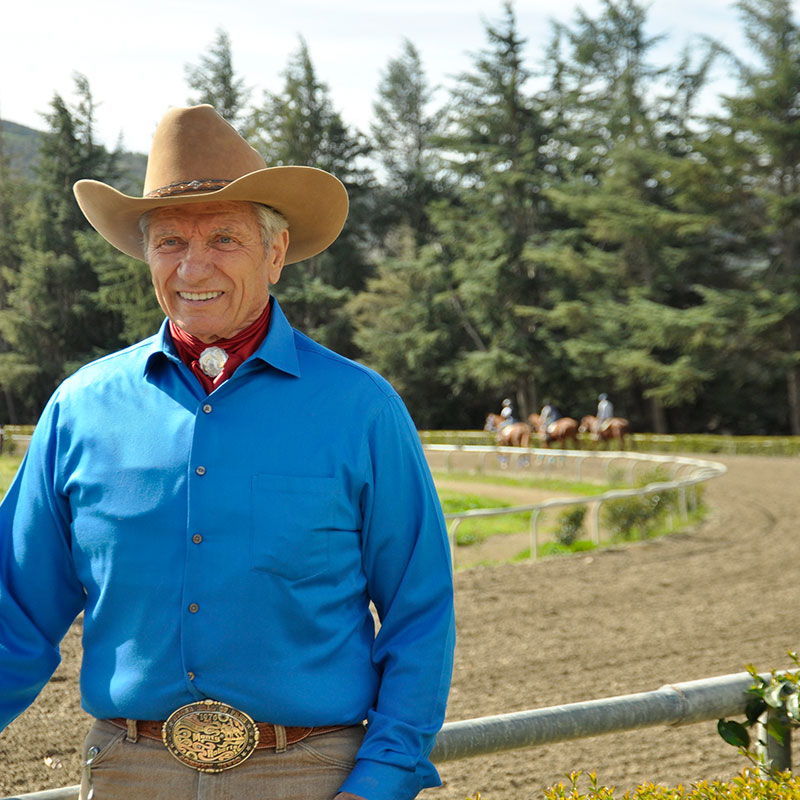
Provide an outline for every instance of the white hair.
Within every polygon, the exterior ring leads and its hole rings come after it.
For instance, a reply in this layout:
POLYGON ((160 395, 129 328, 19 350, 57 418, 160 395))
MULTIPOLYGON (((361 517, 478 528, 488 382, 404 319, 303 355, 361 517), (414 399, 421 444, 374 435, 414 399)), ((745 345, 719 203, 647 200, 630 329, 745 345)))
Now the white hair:
MULTIPOLYGON (((256 202, 249 202, 255 213, 257 223, 261 233, 262 242, 266 250, 270 248, 274 238, 289 228, 289 224, 285 217, 276 210, 266 205, 256 202)), ((143 251, 147 256, 148 248, 148 239, 150 219, 153 209, 142 215, 139 220, 139 225, 142 236, 143 251)))

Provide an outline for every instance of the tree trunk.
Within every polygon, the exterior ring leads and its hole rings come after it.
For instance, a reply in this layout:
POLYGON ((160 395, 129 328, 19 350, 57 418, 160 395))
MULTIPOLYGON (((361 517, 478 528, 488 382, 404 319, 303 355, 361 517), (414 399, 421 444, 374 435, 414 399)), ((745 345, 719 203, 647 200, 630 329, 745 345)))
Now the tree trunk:
POLYGON ((518 413, 520 421, 527 421, 529 414, 538 412, 538 396, 535 378, 531 377, 529 379, 519 384, 516 390, 516 396, 518 413))
POLYGON ((800 369, 796 366, 789 368, 787 372, 787 393, 790 431, 791 435, 796 436, 800 435, 800 369))
POLYGON ((8 422, 10 424, 18 424, 18 421, 15 409, 15 405, 12 393, 9 391, 8 387, 4 385, 3 390, 6 402, 6 409, 9 417, 8 422))
POLYGON ((667 429, 666 418, 664 413, 664 409, 659 399, 654 397, 655 398, 651 398, 651 417, 653 432, 659 434, 667 434, 667 429))

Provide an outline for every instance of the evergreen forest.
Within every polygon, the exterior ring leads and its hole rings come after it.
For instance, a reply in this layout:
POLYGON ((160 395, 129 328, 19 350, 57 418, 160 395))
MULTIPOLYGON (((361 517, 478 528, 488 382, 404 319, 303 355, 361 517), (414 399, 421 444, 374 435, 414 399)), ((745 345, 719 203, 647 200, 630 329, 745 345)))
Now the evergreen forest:
MULTIPOLYGON (((509 1, 484 22, 485 42, 444 96, 431 85, 417 48, 407 39, 380 73, 369 130, 357 130, 341 116, 303 38, 283 70, 281 91, 256 98, 236 70, 230 39, 222 28, 195 63, 185 65, 187 96, 173 103, 211 102, 272 165, 312 165, 336 174, 348 187, 352 211, 340 239, 323 254, 286 269, 274 292, 294 326, 323 343, 378 370, 396 386, 420 429, 476 429, 509 396, 520 418, 550 402, 574 418, 593 412, 602 391, 638 431, 800 435, 800 30, 789 0, 740 0, 736 5, 748 48, 738 53, 711 39, 692 41, 667 67, 654 61, 660 34, 649 31, 646 4, 631 0, 604 0, 595 16, 578 11, 570 23, 553 23, 545 51, 530 52, 509 1), (713 115, 701 101, 720 69, 735 78, 735 90, 719 95, 713 115)), ((140 197, 144 158, 99 144, 94 133, 98 113, 87 76, 75 74, 72 97, 53 96, 34 149, 21 156, 11 124, 3 124, 0 151, 0 423, 34 423, 55 386, 84 363, 155 333, 163 316, 153 297, 147 266, 114 250, 89 227, 73 199, 72 184, 91 177, 140 197)))

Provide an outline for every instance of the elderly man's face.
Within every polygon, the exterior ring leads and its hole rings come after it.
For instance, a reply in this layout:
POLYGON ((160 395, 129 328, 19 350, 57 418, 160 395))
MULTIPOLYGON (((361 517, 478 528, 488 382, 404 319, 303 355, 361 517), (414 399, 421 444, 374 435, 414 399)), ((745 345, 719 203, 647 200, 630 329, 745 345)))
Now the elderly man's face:
POLYGON ((268 253, 264 247, 255 212, 251 204, 243 202, 210 202, 158 208, 151 213, 148 230, 147 251, 151 274, 158 302, 165 313, 176 325, 206 343, 232 337, 253 323, 261 315, 269 296, 269 285, 279 279, 288 245, 288 231, 276 238, 268 253))

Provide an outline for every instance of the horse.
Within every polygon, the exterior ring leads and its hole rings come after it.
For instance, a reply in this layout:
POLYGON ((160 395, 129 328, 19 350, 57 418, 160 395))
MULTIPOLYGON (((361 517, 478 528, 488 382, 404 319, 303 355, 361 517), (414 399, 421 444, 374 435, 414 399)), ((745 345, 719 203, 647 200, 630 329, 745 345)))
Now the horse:
POLYGON ((519 422, 501 425, 504 421, 503 417, 498 414, 491 413, 487 415, 484 430, 496 432, 496 441, 499 446, 509 446, 527 448, 530 442, 531 428, 527 423, 519 422))
POLYGON ((557 420, 548 426, 548 430, 544 430, 540 415, 534 413, 529 415, 528 420, 533 429, 537 431, 539 437, 541 442, 544 446, 549 448, 551 442, 555 442, 562 448, 566 447, 568 442, 572 442, 575 449, 580 449, 580 443, 578 437, 578 424, 576 420, 570 417, 562 417, 557 420))
POLYGON ((630 423, 626 418, 613 417, 608 420, 597 430, 597 425, 598 421, 595 415, 586 415, 581 420, 579 428, 580 432, 589 432, 593 441, 597 443, 604 442, 618 441, 621 450, 625 450, 626 438, 630 433, 630 423))

